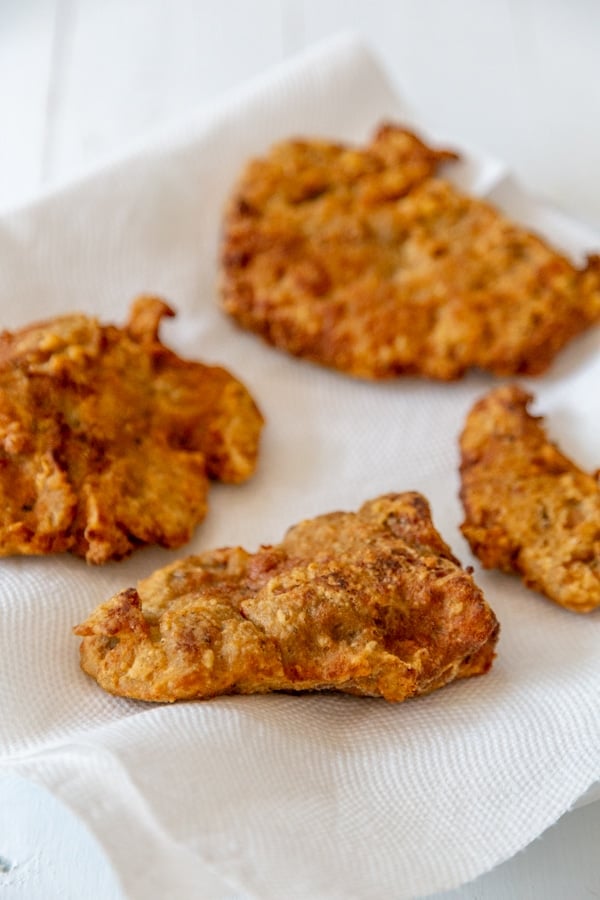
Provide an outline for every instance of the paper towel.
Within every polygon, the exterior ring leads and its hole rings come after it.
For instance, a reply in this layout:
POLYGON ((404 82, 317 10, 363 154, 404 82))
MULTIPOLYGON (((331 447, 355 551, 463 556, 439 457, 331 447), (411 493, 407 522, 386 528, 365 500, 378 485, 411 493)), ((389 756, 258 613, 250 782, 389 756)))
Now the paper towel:
MULTIPOLYGON (((246 382, 267 419, 257 476, 244 486, 212 486, 209 515, 184 551, 143 550, 124 562, 94 568, 73 557, 8 559, 0 561, 1 763, 47 788, 80 817, 104 847, 129 898, 235 898, 335 900, 409 898, 459 885, 510 857, 554 822, 600 775, 600 618, 575 616, 524 588, 517 578, 476 570, 476 578, 503 625, 497 659, 491 673, 401 705, 340 695, 229 697, 206 702, 153 706, 108 696, 78 669, 78 641, 70 632, 101 601, 182 554, 216 546, 240 544, 248 549, 279 540, 288 526, 304 517, 356 506, 381 492, 417 489, 428 495, 437 527, 465 564, 475 563, 459 532, 457 437, 470 404, 496 381, 476 373, 458 383, 440 384, 408 378, 385 384, 363 383, 288 357, 237 329, 217 308, 216 264, 222 206, 244 160, 290 134, 362 141, 387 117, 419 127, 419 121, 360 42, 346 36, 309 52, 201 112, 174 133, 0 221, 0 304, 4 328, 76 309, 116 323, 125 321, 129 301, 140 292, 162 293, 178 310, 178 318, 163 325, 163 339, 183 355, 225 365, 246 382)), ((599 331, 574 341, 544 378, 528 381, 553 436, 582 466, 593 470, 600 458, 597 427, 600 378, 599 331)), ((600 244, 598 237, 525 195, 499 162, 470 151, 453 176, 463 186, 486 196, 576 255, 600 244)))

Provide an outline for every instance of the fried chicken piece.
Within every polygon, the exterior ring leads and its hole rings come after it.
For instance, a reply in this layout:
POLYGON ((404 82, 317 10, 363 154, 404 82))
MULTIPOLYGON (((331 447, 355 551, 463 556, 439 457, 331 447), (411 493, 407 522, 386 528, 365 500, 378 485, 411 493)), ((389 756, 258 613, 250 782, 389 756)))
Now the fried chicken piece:
POLYGON ((600 486, 596 478, 582 471, 549 440, 541 423, 543 419, 528 414, 527 405, 534 398, 516 385, 497 388, 478 401, 469 414, 461 438, 461 495, 466 517, 461 528, 473 551, 485 567, 519 574, 527 586, 572 611, 586 613, 600 606, 600 486))
POLYGON ((289 530, 282 542, 251 554, 238 547, 209 551, 165 567, 138 585, 116 595, 73 630, 82 637, 81 665, 107 692, 154 702, 207 698, 226 693, 262 693, 272 691, 335 690, 398 701, 439 688, 452 680, 486 672, 492 663, 499 624, 469 572, 463 569, 434 528, 427 501, 418 493, 390 494, 364 504, 358 513, 337 512, 304 521, 289 530))
POLYGON ((543 373, 568 340, 600 320, 600 257, 592 256, 581 270, 538 237, 504 217, 490 204, 466 195, 435 174, 441 165, 458 158, 454 152, 429 148, 413 133, 385 124, 363 150, 317 140, 291 140, 275 146, 266 157, 249 162, 234 192, 226 213, 221 255, 223 308, 242 326, 287 352, 362 378, 383 379, 403 375, 418 375, 445 380, 457 379, 474 366, 502 375, 543 373))
POLYGON ((249 478, 255 467, 262 417, 245 387, 225 370, 181 359, 158 340, 160 319, 175 313, 158 298, 141 297, 133 304, 127 325, 122 329, 79 314, 69 315, 0 335, 0 556, 69 551, 95 564, 121 558, 140 545, 153 543, 176 548, 189 540, 196 524, 206 516, 208 477, 236 483, 249 478))

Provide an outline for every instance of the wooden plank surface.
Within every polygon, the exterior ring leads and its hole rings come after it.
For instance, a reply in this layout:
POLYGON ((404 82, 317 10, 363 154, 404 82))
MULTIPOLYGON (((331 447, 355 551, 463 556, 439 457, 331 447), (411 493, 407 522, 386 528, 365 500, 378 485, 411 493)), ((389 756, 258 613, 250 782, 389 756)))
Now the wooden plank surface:
POLYGON ((14 0, 0 5, 0 121, 2 125, 0 132, 0 208, 14 206, 36 193, 43 181, 44 148, 49 127, 47 116, 49 96, 52 82, 52 68, 57 6, 58 0, 39 0, 33 3, 20 4, 14 0))
POLYGON ((252 0, 222 0, 217 4, 178 0, 34 0, 6 0, 0 7, 0 111, 5 124, 0 145, 0 208, 10 206, 45 185, 60 181, 124 149, 131 141, 162 127, 305 46, 345 29, 360 32, 376 50, 396 82, 432 127, 463 142, 471 142, 507 161, 528 186, 584 220, 600 227, 600 191, 596 176, 596 149, 600 142, 600 87, 599 68, 600 4, 590 0, 569 4, 556 0, 459 0, 450 4, 443 0, 252 0))

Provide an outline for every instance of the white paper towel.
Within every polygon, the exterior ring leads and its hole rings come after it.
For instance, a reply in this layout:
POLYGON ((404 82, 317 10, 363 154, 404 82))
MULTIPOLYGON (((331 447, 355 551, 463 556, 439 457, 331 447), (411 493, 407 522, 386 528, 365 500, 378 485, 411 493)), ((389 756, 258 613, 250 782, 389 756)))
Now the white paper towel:
MULTIPOLYGON (((218 309, 215 284, 220 215, 232 181, 249 155, 265 151, 274 140, 294 134, 365 140, 384 117, 419 125, 359 41, 344 37, 308 53, 224 100, 163 140, 0 221, 0 307, 3 328, 77 309, 111 321, 124 322, 131 297, 146 291, 164 294, 179 310, 178 318, 164 325, 163 338, 183 355, 224 364, 241 377, 255 395, 267 419, 258 474, 246 486, 213 486, 208 516, 185 551, 144 550, 126 561, 95 569, 72 557, 0 561, 1 754, 4 765, 44 786, 79 815, 107 851, 129 898, 310 898, 314 900, 408 898, 455 886, 492 867, 526 845, 565 812, 600 775, 600 617, 574 615, 527 591, 516 578, 476 570, 476 576, 503 625, 498 657, 491 673, 401 705, 340 695, 235 697, 169 706, 152 706, 106 696, 78 667, 78 641, 70 632, 98 603, 181 554, 220 545, 242 544, 249 549, 278 540, 290 523, 333 509, 351 509, 382 492, 417 488, 430 498, 436 525, 465 564, 474 562, 459 532, 457 435, 472 401, 495 382, 481 374, 450 385, 407 379, 387 384, 362 383, 287 357, 237 329, 218 309)), ((582 466, 593 469, 600 459, 597 427, 600 383, 599 331, 575 341, 545 378, 529 382, 551 433, 582 466)), ((600 245, 600 239, 527 197, 497 162, 471 153, 454 175, 460 184, 488 196, 574 254, 600 245)))

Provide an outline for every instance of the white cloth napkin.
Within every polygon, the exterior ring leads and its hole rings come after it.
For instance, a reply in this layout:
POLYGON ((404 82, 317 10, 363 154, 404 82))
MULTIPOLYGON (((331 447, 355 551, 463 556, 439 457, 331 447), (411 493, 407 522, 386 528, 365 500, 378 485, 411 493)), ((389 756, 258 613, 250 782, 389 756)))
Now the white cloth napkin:
MULTIPOLYGON (((220 213, 233 180, 248 156, 266 150, 275 139, 295 134, 364 140, 384 117, 405 121, 409 110, 359 41, 346 36, 309 52, 187 122, 178 132, 0 221, 0 303, 3 328, 77 309, 122 323, 131 297, 143 291, 163 293, 179 310, 178 318, 163 327, 164 339, 184 355, 225 364, 252 389, 267 419, 258 474, 244 487, 212 487, 209 513, 190 546, 176 554, 150 548, 121 563, 93 568, 76 558, 14 558, 0 561, 1 752, 4 766, 44 786, 75 812, 103 845, 129 898, 309 898, 313 900, 408 898, 459 885, 516 853, 551 824, 600 776, 600 617, 572 615, 522 587, 517 578, 476 570, 476 576, 503 625, 498 658, 491 673, 401 705, 340 695, 236 697, 158 707, 110 697, 78 669, 78 642, 70 632, 101 601, 179 555, 218 545, 273 543, 296 520, 327 511, 352 508, 382 492, 417 488, 429 496, 436 525, 466 565, 474 562, 458 530, 457 437, 470 404, 495 382, 479 374, 452 385, 406 379, 387 384, 362 383, 290 358, 240 331, 218 310, 215 282, 220 213)), ((530 382, 553 435, 582 466, 594 469, 600 458, 597 427, 600 378, 599 331, 574 342, 544 378, 530 382)), ((600 245, 600 239, 527 197, 497 162, 473 154, 456 170, 459 183, 486 195, 572 253, 600 245)))

